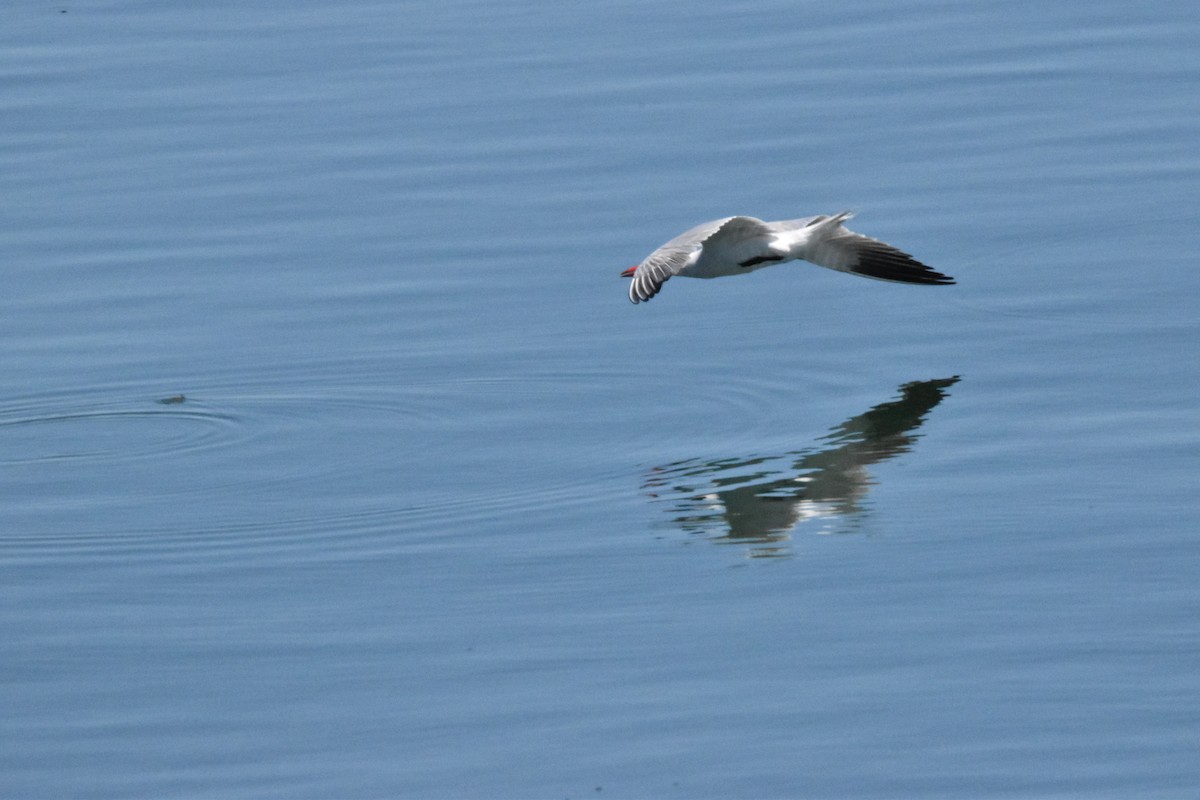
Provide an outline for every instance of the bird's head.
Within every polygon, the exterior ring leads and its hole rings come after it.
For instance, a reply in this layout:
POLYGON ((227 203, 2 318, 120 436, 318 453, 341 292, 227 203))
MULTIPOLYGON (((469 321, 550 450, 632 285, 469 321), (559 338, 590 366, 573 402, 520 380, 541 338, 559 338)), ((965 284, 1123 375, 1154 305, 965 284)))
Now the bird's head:
POLYGON ((632 277, 640 265, 634 265, 625 270, 621 273, 621 277, 632 277))

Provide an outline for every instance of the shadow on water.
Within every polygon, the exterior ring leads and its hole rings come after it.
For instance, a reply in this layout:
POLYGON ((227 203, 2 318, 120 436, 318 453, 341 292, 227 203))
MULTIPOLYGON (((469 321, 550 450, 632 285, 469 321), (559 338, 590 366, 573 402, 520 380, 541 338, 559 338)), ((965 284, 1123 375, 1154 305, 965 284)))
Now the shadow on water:
POLYGON ((708 460, 690 459, 651 469, 644 486, 655 498, 670 501, 675 523, 688 533, 702 535, 721 543, 752 544, 752 557, 790 556, 786 543, 791 531, 803 522, 824 521, 826 531, 833 520, 862 513, 861 503, 873 482, 865 468, 909 451, 919 436, 916 432, 930 411, 937 406, 960 377, 902 384, 899 399, 879 404, 833 428, 817 447, 770 456, 708 460))

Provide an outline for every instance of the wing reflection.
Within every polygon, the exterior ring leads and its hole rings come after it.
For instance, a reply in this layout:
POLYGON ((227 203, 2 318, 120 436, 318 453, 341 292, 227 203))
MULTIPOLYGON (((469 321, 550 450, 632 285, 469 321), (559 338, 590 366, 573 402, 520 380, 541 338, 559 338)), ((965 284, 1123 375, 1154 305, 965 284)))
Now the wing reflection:
POLYGON ((909 451, 919 436, 916 432, 928 414, 946 395, 946 390, 960 379, 956 376, 951 378, 902 384, 899 399, 881 404, 839 425, 819 440, 819 447, 772 456, 709 460, 692 459, 653 469, 643 486, 655 497, 671 501, 675 522, 687 532, 707 535, 718 541, 735 541, 755 545, 752 556, 787 555, 786 548, 779 546, 799 523, 857 514, 872 482, 866 467, 909 451))

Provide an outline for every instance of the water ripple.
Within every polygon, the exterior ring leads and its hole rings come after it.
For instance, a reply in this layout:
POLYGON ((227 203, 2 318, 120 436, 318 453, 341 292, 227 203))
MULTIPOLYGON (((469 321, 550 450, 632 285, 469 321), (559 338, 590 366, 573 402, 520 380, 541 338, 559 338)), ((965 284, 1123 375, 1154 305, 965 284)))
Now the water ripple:
MULTIPOLYGON (((557 445, 552 437, 514 458, 506 428, 525 429, 538 416, 547 396, 595 387, 592 380, 565 381, 534 377, 526 379, 443 380, 406 385, 402 391, 372 388, 251 393, 244 387, 157 394, 104 387, 22 399, 0 407, 0 462, 8 466, 17 499, 7 508, 15 524, 1 536, 8 562, 39 563, 49 560, 190 563, 291 561, 367 558, 402 548, 407 552, 467 539, 481 530, 495 532, 497 520, 529 518, 547 508, 569 512, 594 501, 596 480, 620 481, 621 469, 612 465, 607 475, 585 460, 547 475, 544 466, 557 445), (469 407, 473 413, 450 415, 444 409, 469 407)), ((604 436, 602 419, 594 436, 604 436)))
POLYGON ((66 461, 120 461, 149 458, 219 445, 232 439, 237 420, 235 416, 186 399, 183 395, 172 395, 153 402, 146 399, 99 399, 74 396, 30 399, 0 408, 0 464, 8 466, 66 461))

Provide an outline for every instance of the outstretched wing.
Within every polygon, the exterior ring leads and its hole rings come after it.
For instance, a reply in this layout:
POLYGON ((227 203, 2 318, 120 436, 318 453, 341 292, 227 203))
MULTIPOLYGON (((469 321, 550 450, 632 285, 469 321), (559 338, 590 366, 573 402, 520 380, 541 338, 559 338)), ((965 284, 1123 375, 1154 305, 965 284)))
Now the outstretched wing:
POLYGON ((698 258, 702 247, 700 243, 683 246, 673 246, 669 243, 657 249, 640 264, 634 273, 629 289, 630 302, 637 303, 647 301, 656 295, 661 289, 664 283, 698 258))
POLYGON ((875 279, 905 283, 938 285, 955 283, 954 278, 936 271, 915 259, 909 254, 878 240, 846 230, 845 235, 820 244, 806 259, 818 265, 875 279))
POLYGON ((656 295, 666 281, 686 268, 696 263, 705 247, 722 248, 734 246, 756 237, 761 239, 770 233, 765 223, 752 217, 734 216, 703 223, 679 235, 657 249, 640 264, 634 273, 629 292, 630 300, 634 303, 647 301, 656 295))
POLYGON ((909 254, 883 242, 846 229, 841 224, 852 216, 849 211, 834 215, 767 223, 790 248, 794 256, 827 268, 881 280, 918 284, 954 284, 954 278, 938 272, 915 259, 909 254))

